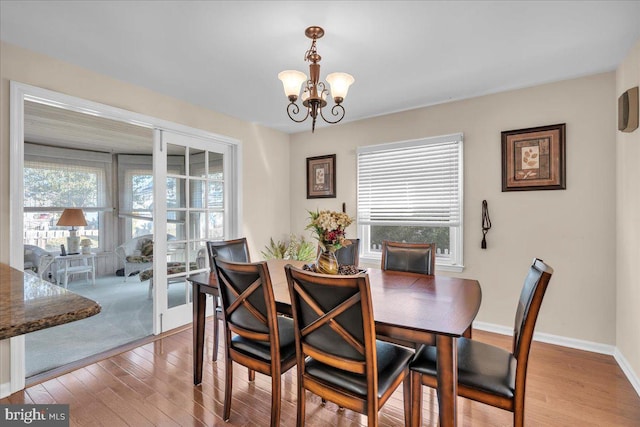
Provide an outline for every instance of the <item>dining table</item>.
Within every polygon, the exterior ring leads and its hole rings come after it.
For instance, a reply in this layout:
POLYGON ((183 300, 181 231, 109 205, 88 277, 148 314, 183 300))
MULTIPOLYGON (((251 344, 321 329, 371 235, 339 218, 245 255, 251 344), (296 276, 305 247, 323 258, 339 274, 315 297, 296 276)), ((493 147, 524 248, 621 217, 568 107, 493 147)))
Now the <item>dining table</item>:
MULTIPOLYGON (((417 347, 422 344, 432 344, 434 335, 437 351, 437 390, 439 409, 439 426, 457 426, 457 338, 463 336, 471 325, 479 309, 481 301, 481 289, 477 280, 438 275, 428 275, 371 268, 361 270, 369 276, 376 333, 379 337, 412 344, 417 347)), ((193 354, 194 384, 198 385, 202 381, 206 303, 206 295, 212 295, 214 307, 218 304, 218 292, 216 274, 204 272, 188 276, 193 292, 193 354)), ((275 259, 267 261, 268 268, 278 311, 286 314, 291 312, 289 292, 284 267, 287 263, 302 269, 306 263, 302 261, 275 259)))

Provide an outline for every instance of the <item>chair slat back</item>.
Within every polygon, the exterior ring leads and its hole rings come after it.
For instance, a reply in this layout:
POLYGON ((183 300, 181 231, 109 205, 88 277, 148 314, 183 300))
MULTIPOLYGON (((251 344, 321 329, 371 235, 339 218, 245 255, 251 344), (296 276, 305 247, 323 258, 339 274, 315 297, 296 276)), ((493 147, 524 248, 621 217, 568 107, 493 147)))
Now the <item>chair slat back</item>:
POLYGON ((382 251, 381 268, 384 270, 389 270, 409 272, 433 275, 435 271, 435 263, 436 243, 409 243, 389 241, 383 241, 382 251))
POLYGON ((301 357, 311 356, 330 366, 349 371, 364 374, 366 370, 366 365, 375 366, 375 331, 368 277, 366 274, 355 276, 334 276, 312 273, 287 265, 285 268, 290 292, 295 328, 297 350, 301 357))
POLYGON ((277 335, 277 326, 275 301, 271 282, 266 262, 253 263, 237 263, 223 260, 217 256, 213 258, 214 266, 217 275, 219 291, 222 302, 223 312, 225 323, 231 331, 248 338, 268 341, 272 335, 277 335))
POLYGON ((527 357, 532 339, 536 321, 538 316, 542 301, 551 277, 553 273, 553 269, 545 264, 542 260, 535 258, 525 279, 520 296, 516 312, 514 330, 513 353, 520 363, 523 357, 527 357))

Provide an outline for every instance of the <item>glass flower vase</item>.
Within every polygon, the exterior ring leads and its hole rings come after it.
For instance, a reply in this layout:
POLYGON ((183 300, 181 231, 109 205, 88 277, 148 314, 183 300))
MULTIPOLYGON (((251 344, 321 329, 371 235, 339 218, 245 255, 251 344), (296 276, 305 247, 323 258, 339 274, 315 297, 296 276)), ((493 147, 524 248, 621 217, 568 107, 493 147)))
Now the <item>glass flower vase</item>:
POLYGON ((335 248, 328 245, 326 245, 324 250, 322 250, 318 256, 316 263, 316 271, 320 273, 327 274, 338 274, 339 267, 337 259, 335 253, 335 248))

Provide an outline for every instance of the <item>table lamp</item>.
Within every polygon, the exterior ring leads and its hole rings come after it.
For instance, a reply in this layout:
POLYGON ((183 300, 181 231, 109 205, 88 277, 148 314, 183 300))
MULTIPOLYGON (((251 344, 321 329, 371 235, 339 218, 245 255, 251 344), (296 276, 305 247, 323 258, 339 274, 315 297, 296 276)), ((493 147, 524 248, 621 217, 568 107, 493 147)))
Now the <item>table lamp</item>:
POLYGON ((76 226, 86 226, 87 224, 82 209, 78 208, 65 208, 62 214, 56 225, 59 226, 70 226, 72 227, 69 233, 69 237, 67 239, 67 252, 69 255, 78 254, 79 250, 80 238, 77 234, 76 226))

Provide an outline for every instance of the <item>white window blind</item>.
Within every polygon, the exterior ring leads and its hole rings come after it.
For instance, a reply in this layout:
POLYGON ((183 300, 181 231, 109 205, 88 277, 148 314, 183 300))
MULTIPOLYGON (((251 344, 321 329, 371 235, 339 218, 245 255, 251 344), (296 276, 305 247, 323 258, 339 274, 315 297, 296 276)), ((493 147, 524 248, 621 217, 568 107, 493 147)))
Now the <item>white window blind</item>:
POLYGON ((25 143, 25 159, 24 206, 26 212, 31 208, 46 207, 61 211, 66 207, 80 207, 87 211, 107 211, 112 209, 111 194, 108 184, 111 178, 111 156, 103 153, 84 152, 80 150, 76 150, 39 146, 25 143))
POLYGON ((460 225, 462 213, 462 133, 404 142, 362 147, 358 148, 358 206, 357 217, 359 225, 386 225, 442 227, 455 227, 460 225))

